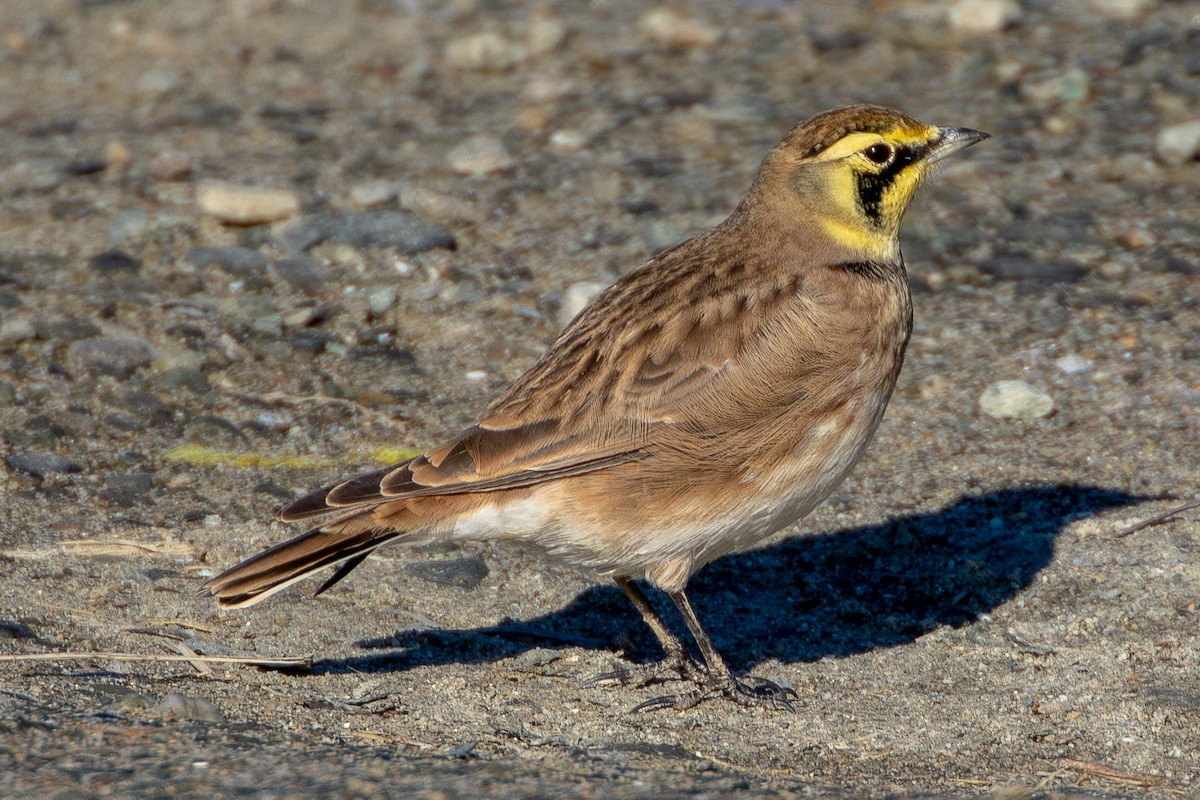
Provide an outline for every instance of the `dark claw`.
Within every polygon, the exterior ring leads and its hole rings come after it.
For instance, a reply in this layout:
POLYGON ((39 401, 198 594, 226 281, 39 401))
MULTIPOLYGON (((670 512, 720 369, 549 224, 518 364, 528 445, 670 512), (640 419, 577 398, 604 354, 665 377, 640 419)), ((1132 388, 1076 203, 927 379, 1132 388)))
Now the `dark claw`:
POLYGON ((707 679, 707 671, 703 666, 688 656, 668 658, 657 663, 635 667, 629 667, 595 675, 584 681, 583 686, 588 687, 610 684, 627 685, 635 685, 645 687, 677 680, 685 680, 699 683, 707 679))
POLYGON ((775 710, 784 710, 795 713, 795 708, 792 700, 798 698, 798 694, 792 689, 765 678, 750 676, 743 680, 733 679, 730 686, 724 692, 739 705, 748 706, 768 705, 775 710))
POLYGON ((630 709, 630 713, 637 713, 645 711, 656 711, 676 707, 680 697, 671 695, 665 695, 652 698, 642 702, 630 709))
POLYGON ((616 670, 597 674, 585 680, 582 685, 585 687, 594 687, 608 684, 627 685, 633 682, 635 670, 626 668, 616 670))
POLYGON ((718 678, 713 680, 697 681, 700 685, 694 692, 674 696, 670 695, 655 697, 641 703, 631 709, 631 713, 669 709, 686 710, 694 707, 707 700, 723 695, 744 707, 763 707, 796 713, 792 700, 799 697, 794 690, 764 678, 750 676, 746 679, 728 678, 718 678))

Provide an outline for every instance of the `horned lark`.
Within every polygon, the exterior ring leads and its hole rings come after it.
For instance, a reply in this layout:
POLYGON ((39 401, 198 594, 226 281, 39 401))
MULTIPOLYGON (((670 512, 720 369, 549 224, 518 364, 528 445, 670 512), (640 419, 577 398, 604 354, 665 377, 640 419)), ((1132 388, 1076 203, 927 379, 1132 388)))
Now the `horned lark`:
POLYGON ((909 287, 898 241, 902 214, 934 163, 987 137, 974 129, 927 125, 893 109, 861 105, 826 111, 797 124, 766 156, 748 193, 726 221, 652 258, 596 297, 563 331, 540 360, 488 407, 477 424, 424 455, 327 487, 284 508, 285 522, 327 517, 317 527, 244 561, 205 584, 223 607, 249 606, 324 567, 341 564, 317 593, 341 580, 379 546, 392 541, 408 544, 494 539, 537 543, 552 556, 612 578, 635 605, 666 651, 667 663, 696 686, 680 696, 657 698, 641 706, 686 708, 721 694, 742 704, 787 703, 789 691, 767 680, 734 677, 699 622, 684 590, 696 570, 724 554, 745 549, 800 519, 828 495, 857 463, 880 421, 900 371, 912 321, 909 287), (695 662, 634 581, 643 580, 667 593, 682 615, 704 661, 695 662))

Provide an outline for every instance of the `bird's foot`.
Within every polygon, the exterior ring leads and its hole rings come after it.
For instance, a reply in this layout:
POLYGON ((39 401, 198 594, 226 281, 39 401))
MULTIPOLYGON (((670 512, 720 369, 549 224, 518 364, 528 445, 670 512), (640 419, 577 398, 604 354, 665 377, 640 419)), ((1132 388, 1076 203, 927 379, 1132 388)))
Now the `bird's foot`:
POLYGON ((662 661, 645 665, 633 666, 598 674, 585 681, 584 686, 625 685, 644 687, 677 680, 699 683, 707 680, 707 670, 703 665, 685 653, 670 654, 662 661))
POLYGON ((635 706, 631 712, 654 711, 671 708, 682 710, 693 708, 703 702, 723 696, 744 707, 759 707, 791 712, 795 711, 792 700, 798 696, 793 689, 765 678, 750 676, 741 679, 728 675, 714 675, 695 682, 699 685, 694 691, 679 695, 666 695, 652 698, 635 706))

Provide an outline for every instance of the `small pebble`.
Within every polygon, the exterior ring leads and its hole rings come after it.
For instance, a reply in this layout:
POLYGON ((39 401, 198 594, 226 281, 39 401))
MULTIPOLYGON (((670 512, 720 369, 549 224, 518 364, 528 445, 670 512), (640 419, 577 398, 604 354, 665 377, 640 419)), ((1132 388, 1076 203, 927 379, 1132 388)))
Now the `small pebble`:
POLYGON ((397 289, 393 286, 385 286, 370 290, 367 294, 368 305, 371 313, 376 316, 380 316, 393 308, 397 301, 397 289))
POLYGON ((577 316, 580 311, 600 292, 605 288, 605 284, 596 282, 580 282, 570 285, 563 293, 562 300, 559 310, 559 324, 564 327, 577 316))
POLYGON ((1166 127, 1158 132, 1155 142, 1155 152, 1160 161, 1169 166, 1180 166, 1186 163, 1200 158, 1200 118, 1166 127))
POLYGON ((313 295, 321 293, 325 288, 329 279, 329 270, 315 259, 306 255, 298 255, 279 259, 271 264, 273 271, 292 288, 306 294, 313 295))
POLYGON ((1083 266, 1063 261, 1044 262, 1021 256, 1000 256, 981 262, 978 266, 979 270, 1000 280, 1008 280, 1019 281, 1032 280, 1048 282, 1075 282, 1083 279, 1089 271, 1083 266))
POLYGON ((136 248, 147 243, 160 244, 170 242, 178 235, 188 236, 194 233, 197 225, 194 216, 167 209, 148 211, 138 208, 127 208, 118 212, 106 227, 106 241, 109 248, 136 248))
POLYGON ((567 96, 577 89, 574 82, 561 76, 543 73, 537 73, 532 75, 525 81, 522 92, 525 99, 533 103, 541 105, 554 102, 567 96))
POLYGON ((313 323, 317 318, 319 313, 316 307, 312 306, 302 306, 286 313, 282 314, 282 323, 285 328, 296 328, 307 327, 313 323))
POLYGON ((121 272, 136 274, 141 270, 142 262, 133 256, 119 249, 111 249, 97 254, 89 259, 88 266, 95 272, 106 275, 114 275, 121 272))
POLYGON ((57 320, 35 320, 34 324, 37 331, 37 337, 45 340, 57 342, 73 341, 98 336, 101 332, 99 327, 89 320, 77 318, 66 318, 57 320))
POLYGON ((1065 374, 1070 375, 1085 373, 1091 371, 1093 367, 1092 363, 1083 357, 1076 354, 1068 354, 1056 360, 1054 363, 1057 368, 1065 374))
POLYGON ((162 713, 184 719, 209 722, 223 722, 227 719, 224 714, 211 703, 204 699, 188 697, 177 692, 172 692, 157 706, 162 713))
POLYGON ((145 472, 124 473, 110 474, 97 495, 108 504, 125 508, 129 508, 140 505, 145 502, 145 497, 152 489, 154 484, 152 475, 145 472))
POLYGON ((946 18, 948 26, 958 32, 970 35, 987 35, 999 33, 1014 25, 1020 18, 1022 10, 1019 4, 1013 0, 959 0, 947 10, 946 18))
POLYGON ((4 462, 11 470, 29 475, 39 480, 56 473, 77 473, 81 471, 81 466, 63 457, 51 452, 35 450, 19 452, 14 452, 4 456, 4 462))
POLYGON ((550 148, 561 153, 578 153, 586 148, 590 140, 586 133, 578 129, 569 128, 554 132, 549 139, 550 148))
MULTIPOLYGON (((474 204, 451 194, 418 186, 404 186, 399 190, 398 197, 399 203, 406 209, 425 218, 453 222, 478 222, 484 217, 474 204)), ((447 231, 446 235, 452 241, 452 237, 447 231)), ((453 248, 452 244, 446 246, 453 248)))
POLYGON ((1089 0, 1089 4, 1098 12, 1107 16, 1130 20, 1139 19, 1152 10, 1157 4, 1157 0, 1089 0))
POLYGON ((547 666, 562 659, 564 655, 563 651, 537 647, 513 657, 510 662, 515 668, 528 671, 547 666))
POLYGON ((527 58, 528 52, 524 46, 507 38, 498 32, 489 31, 469 35, 452 40, 445 46, 446 59, 452 66, 462 70, 498 72, 507 70, 519 64, 527 58))
POLYGON ((256 416, 253 425, 262 432, 286 432, 296 423, 293 415, 285 411, 273 411, 263 411, 256 416))
POLYGON ((117 175, 124 174, 133 162, 133 154, 129 147, 122 140, 112 140, 106 147, 104 160, 108 171, 117 175))
POLYGON ((934 373, 928 376, 921 381, 918 389, 921 399, 930 402, 935 402, 943 399, 948 395, 952 388, 951 382, 943 375, 934 373))
POLYGON ((219 267, 232 276, 245 280, 250 280, 257 284, 263 282, 270 261, 267 256, 257 250, 249 248, 233 246, 196 246, 187 252, 186 261, 194 267, 203 269, 212 266, 219 267))
POLYGON ((105 374, 120 377, 127 377, 138 369, 151 363, 155 352, 151 345, 142 339, 131 336, 123 337, 103 337, 74 341, 66 350, 66 361, 70 370, 75 373, 105 374))
POLYGON ((545 108, 538 106, 523 109, 517 115, 514 122, 518 129, 527 133, 532 133, 544 130, 551 123, 551 115, 545 108))
POLYGON ((61 163, 57 160, 42 158, 30 158, 20 160, 0 170, 0 192, 6 195, 14 195, 26 192, 40 192, 52 190, 66 180, 66 174, 61 163))
POLYGON ((456 558, 415 562, 407 567, 408 573, 432 583, 468 590, 476 589, 489 574, 488 566, 481 559, 473 557, 456 558))
POLYGON ((130 691, 122 694, 104 707, 108 712, 120 715, 129 715, 139 713, 153 704, 151 698, 135 691, 130 691))
POLYGON ((299 214, 301 203, 296 193, 286 189, 238 185, 213 181, 204 181, 197 189, 196 199, 201 211, 226 223, 238 225, 254 225, 286 219, 299 214))
POLYGON ((717 43, 721 37, 720 29, 707 22, 691 15, 681 9, 673 7, 662 7, 644 13, 639 20, 639 27, 644 35, 654 43, 677 47, 707 48, 717 43))
POLYGON ((1040 72, 1024 77, 1019 84, 1019 90, 1021 97, 1033 105, 1045 108, 1063 104, 1074 104, 1086 100, 1090 92, 1090 80, 1086 72, 1079 68, 1072 68, 1061 72, 1040 72))
POLYGON ((525 33, 526 46, 530 56, 539 56, 547 54, 559 48, 565 40, 568 32, 566 24, 562 19, 552 16, 542 10, 534 13, 526 28, 525 33))
POLYGON ((1157 242, 1153 233, 1144 227, 1136 226, 1119 228, 1114 234, 1115 241, 1124 247, 1135 249, 1147 249, 1155 246, 1157 242))
POLYGON ((140 73, 139 77, 136 83, 136 91, 141 94, 157 96, 165 96, 173 93, 183 85, 183 79, 180 73, 172 69, 164 68, 150 68, 140 73))
POLYGON ((1017 380, 995 382, 986 388, 979 399, 980 409, 988 416, 1000 419, 1010 419, 1031 420, 1048 416, 1054 409, 1054 402, 1049 395, 1025 382, 1017 380))
POLYGON ((286 250, 298 253, 324 242, 349 245, 361 249, 392 248, 409 254, 437 248, 455 249, 456 243, 453 235, 443 227, 402 211, 377 210, 373 211, 322 214, 304 218, 287 229, 280 237, 280 243, 286 250))
POLYGON ((488 373, 483 370, 472 370, 465 373, 464 377, 468 380, 473 381, 479 381, 484 380, 488 377, 488 373))
POLYGON ((348 194, 350 200, 354 205, 365 208, 371 208, 383 205, 396 199, 401 189, 401 183, 379 179, 373 179, 357 183, 350 187, 348 194))
POLYGON ((152 385, 156 389, 173 393, 184 390, 200 395, 206 394, 211 388, 207 377, 200 369, 189 367, 172 367, 157 373, 152 379, 152 385))
POLYGON ((33 320, 25 316, 5 316, 0 322, 0 345, 11 345, 36 338, 37 334, 37 328, 33 320))
POLYGON ((213 415, 200 414, 187 417, 184 423, 184 434, 187 441, 199 443, 209 446, 222 446, 237 447, 243 445, 247 440, 247 435, 236 425, 225 418, 213 415))
POLYGON ((466 177, 481 177, 512 170, 516 162, 498 138, 485 134, 478 134, 467 139, 454 146, 448 153, 448 163, 453 171, 466 177))
POLYGON ((161 181, 180 181, 188 177, 193 169, 193 163, 190 155, 179 151, 164 151, 154 156, 149 167, 149 174, 155 179, 161 181))

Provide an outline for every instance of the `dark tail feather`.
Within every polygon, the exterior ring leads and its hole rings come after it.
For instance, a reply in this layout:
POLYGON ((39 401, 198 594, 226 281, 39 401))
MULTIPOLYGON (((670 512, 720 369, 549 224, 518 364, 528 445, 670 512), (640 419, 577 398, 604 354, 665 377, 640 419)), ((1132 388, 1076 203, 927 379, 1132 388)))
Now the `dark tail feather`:
POLYGON ((316 528, 273 547, 242 562, 208 581, 205 586, 222 607, 244 607, 254 604, 327 566, 346 562, 319 590, 324 591, 343 578, 378 547, 407 533, 403 531, 373 529, 351 533, 340 533, 331 528, 336 522, 316 528))
POLYGON ((341 564, 336 570, 333 575, 324 582, 314 593, 314 597, 323 593, 335 585, 343 579, 366 559, 373 551, 368 551, 355 556, 341 564))

